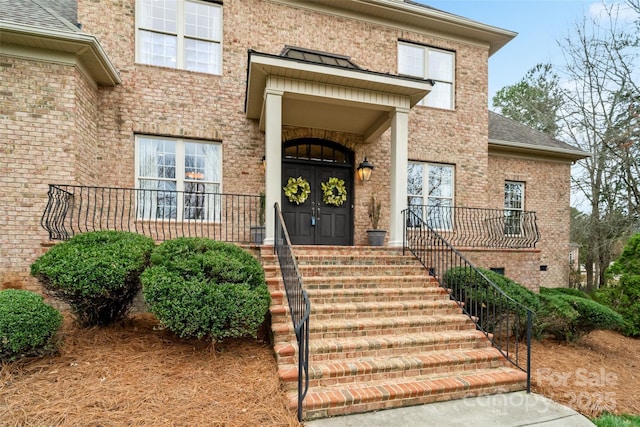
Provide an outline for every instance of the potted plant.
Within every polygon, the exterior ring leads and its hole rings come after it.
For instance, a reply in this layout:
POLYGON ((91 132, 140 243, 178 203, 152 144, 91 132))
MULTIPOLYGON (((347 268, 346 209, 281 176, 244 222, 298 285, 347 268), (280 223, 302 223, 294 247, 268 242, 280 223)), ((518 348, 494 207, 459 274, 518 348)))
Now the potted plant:
POLYGON ((381 216, 381 203, 376 201, 375 195, 372 193, 368 211, 368 215, 371 222, 372 229, 367 230, 369 245, 372 246, 383 246, 386 234, 386 230, 379 229, 378 226, 381 216))
POLYGON ((262 244, 264 240, 266 232, 265 223, 265 195, 262 191, 259 196, 259 200, 258 221, 259 225, 251 226, 250 229, 251 237, 251 241, 257 244, 262 244))

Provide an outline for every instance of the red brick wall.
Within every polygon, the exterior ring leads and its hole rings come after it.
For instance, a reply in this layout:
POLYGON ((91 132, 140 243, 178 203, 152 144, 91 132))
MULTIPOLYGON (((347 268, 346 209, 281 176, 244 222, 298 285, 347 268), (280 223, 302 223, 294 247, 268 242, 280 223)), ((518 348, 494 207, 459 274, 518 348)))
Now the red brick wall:
POLYGON ((509 180, 525 182, 525 210, 536 212, 537 222, 540 234, 540 240, 536 246, 540 251, 540 265, 547 265, 547 271, 540 271, 540 286, 549 287, 567 287, 569 283, 569 255, 570 197, 570 164, 549 161, 511 158, 491 155, 489 159, 489 195, 491 207, 502 208, 504 201, 504 181, 509 180))
POLYGON ((96 141, 96 89, 91 86, 82 73, 72 66, 6 57, 0 57, 0 101, 0 133, 3 139, 0 145, 0 210, 0 288, 9 286, 39 289, 35 281, 29 279, 29 266, 43 251, 41 243, 49 237, 40 224, 40 218, 45 208, 49 183, 73 184, 83 181, 90 175, 95 156, 92 147, 96 141))

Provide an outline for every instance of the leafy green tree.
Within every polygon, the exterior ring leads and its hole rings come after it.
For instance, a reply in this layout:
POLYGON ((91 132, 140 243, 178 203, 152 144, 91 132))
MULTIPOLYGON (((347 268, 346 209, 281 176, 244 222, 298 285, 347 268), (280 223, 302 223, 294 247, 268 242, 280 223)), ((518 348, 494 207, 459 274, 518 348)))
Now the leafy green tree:
POLYGON ((497 92, 492 101, 493 107, 499 109, 501 114, 516 121, 555 137, 558 132, 559 111, 563 103, 563 95, 559 83, 559 76, 554 72, 551 64, 538 64, 531 69, 526 74, 520 81, 511 86, 505 86, 497 92))

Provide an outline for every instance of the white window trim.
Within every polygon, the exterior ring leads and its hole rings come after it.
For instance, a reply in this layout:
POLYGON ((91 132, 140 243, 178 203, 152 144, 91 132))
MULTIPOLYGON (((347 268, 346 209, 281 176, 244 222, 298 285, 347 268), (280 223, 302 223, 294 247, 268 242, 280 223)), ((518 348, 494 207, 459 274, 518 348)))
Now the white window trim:
MULTIPOLYGON (((518 237, 522 235, 523 226, 522 222, 524 215, 521 215, 525 212, 526 194, 526 182, 522 181, 510 180, 505 180, 504 184, 516 184, 522 186, 522 202, 520 208, 507 208, 506 206, 503 208, 505 212, 509 211, 512 212, 516 211, 521 212, 519 228, 520 232, 517 234, 515 234, 504 232, 505 236, 512 237, 518 237)), ((503 205, 506 201, 506 193, 503 189, 503 205)), ((505 228, 506 226, 506 214, 505 216, 505 228)))
POLYGON ((424 59, 424 64, 423 69, 425 70, 425 74, 428 74, 429 66, 429 51, 435 51, 447 53, 452 55, 452 81, 447 81, 434 79, 426 75, 416 75, 415 77, 434 80, 436 86, 440 81, 451 85, 451 92, 450 97, 451 103, 449 108, 427 105, 426 98, 427 100, 428 95, 417 103, 417 105, 444 110, 455 110, 456 101, 455 97, 456 75, 456 52, 449 50, 428 46, 417 43, 413 43, 405 41, 398 41, 397 56, 398 63, 400 54, 399 50, 399 46, 402 45, 421 48, 425 50, 424 59))
POLYGON ((426 220, 428 213, 428 202, 429 198, 436 199, 442 199, 451 200, 451 211, 450 228, 433 228, 437 231, 453 231, 455 228, 455 216, 454 212, 455 208, 455 186, 456 169, 454 164, 417 161, 409 161, 410 164, 419 164, 423 169, 423 185, 422 183, 423 192, 429 188, 429 169, 432 167, 447 167, 451 169, 452 173, 451 177, 452 189, 452 193, 451 197, 447 197, 423 195, 407 194, 410 197, 421 197, 423 203, 422 205, 426 207, 423 213, 423 220, 426 220))
POLYGON ((203 71, 189 70, 185 69, 185 39, 200 40, 218 44, 220 47, 220 57, 219 72, 215 73, 204 73, 214 75, 223 75, 223 54, 224 48, 223 44, 224 24, 224 10, 221 4, 215 2, 195 0, 177 0, 177 18, 176 22, 177 28, 177 32, 173 33, 145 27, 141 26, 141 13, 138 12, 143 8, 140 6, 141 0, 136 0, 135 23, 135 61, 139 64, 157 67, 162 67, 157 65, 141 62, 141 45, 140 30, 160 34, 176 36, 176 67, 163 67, 167 68, 176 69, 193 72, 201 72, 203 71), (219 39, 210 39, 193 36, 185 36, 185 3, 188 1, 194 3, 199 3, 220 8, 220 20, 219 24, 220 30, 219 39))
MULTIPOLYGON (((142 190, 140 186, 140 179, 146 179, 160 181, 169 181, 176 182, 177 201, 176 204, 176 218, 143 218, 137 217, 136 220, 164 221, 171 222, 192 221, 196 221, 215 224, 220 222, 220 212, 214 212, 214 220, 206 219, 184 219, 184 182, 192 182, 183 177, 185 168, 185 142, 203 144, 216 145, 220 145, 220 163, 219 167, 222 168, 223 162, 223 152, 221 142, 215 141, 181 138, 164 137, 152 135, 140 134, 135 134, 135 153, 134 157, 135 167, 136 209, 138 206, 138 193, 142 190), (140 176, 140 140, 146 138, 171 141, 176 143, 176 179, 154 177, 144 177, 140 176)), ((198 183, 207 184, 217 184, 219 188, 218 194, 223 194, 223 189, 222 170, 220 170, 220 181, 197 181, 198 183)))

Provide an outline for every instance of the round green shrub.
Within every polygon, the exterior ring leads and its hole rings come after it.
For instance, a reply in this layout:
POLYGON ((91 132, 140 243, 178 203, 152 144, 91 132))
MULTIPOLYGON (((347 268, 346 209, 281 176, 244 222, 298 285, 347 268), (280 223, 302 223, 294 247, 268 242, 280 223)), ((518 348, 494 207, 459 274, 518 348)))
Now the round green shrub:
POLYGON ((44 303, 42 296, 29 291, 10 289, 0 291, 0 361, 10 361, 25 357, 46 355, 56 350, 55 336, 62 322, 62 315, 54 308, 44 303))
POLYGON ((119 231, 98 231, 78 235, 67 241, 56 245, 38 259, 31 267, 31 274, 40 280, 43 286, 56 297, 68 303, 78 322, 84 326, 102 326, 110 324, 125 317, 135 297, 141 288, 139 277, 143 270, 148 266, 150 255, 155 245, 152 239, 134 233, 119 231))
POLYGON ((228 337, 255 336, 269 307, 270 295, 265 282, 262 266, 251 254, 234 245, 201 238, 178 238, 159 245, 152 254, 152 266, 142 274, 143 296, 151 311, 168 329, 183 338, 194 337, 200 338, 207 337, 215 341, 228 337))
POLYGON ((624 320, 621 315, 610 308, 589 299, 566 294, 559 292, 545 292, 540 294, 540 309, 538 313, 538 328, 542 334, 549 334, 560 340, 567 341, 573 341, 590 332, 597 329, 621 329, 624 325, 624 320))

